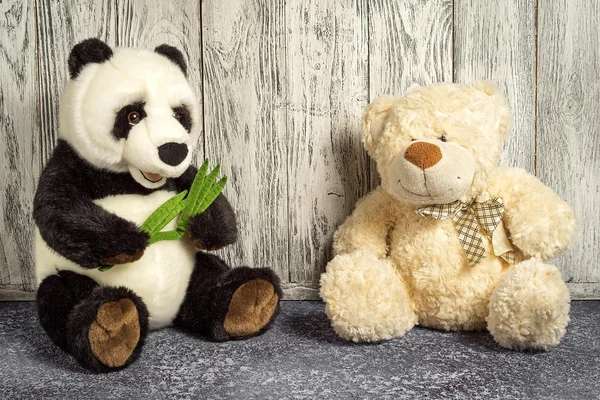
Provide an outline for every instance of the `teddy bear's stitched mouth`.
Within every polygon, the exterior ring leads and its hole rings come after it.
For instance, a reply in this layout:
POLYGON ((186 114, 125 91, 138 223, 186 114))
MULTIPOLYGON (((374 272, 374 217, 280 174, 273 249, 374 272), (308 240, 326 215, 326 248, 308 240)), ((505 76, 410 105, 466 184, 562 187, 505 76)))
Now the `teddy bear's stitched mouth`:
POLYGON ((423 195, 415 193, 409 190, 402 184, 401 179, 399 179, 397 183, 401 186, 404 190, 412 195, 423 198, 431 199, 431 195, 423 195))

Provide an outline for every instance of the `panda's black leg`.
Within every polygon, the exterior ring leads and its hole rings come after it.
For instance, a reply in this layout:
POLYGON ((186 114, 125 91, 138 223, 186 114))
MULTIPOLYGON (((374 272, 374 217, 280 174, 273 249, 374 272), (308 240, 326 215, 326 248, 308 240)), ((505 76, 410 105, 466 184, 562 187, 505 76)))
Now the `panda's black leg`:
POLYGON ((69 271, 61 271, 54 275, 49 276, 43 280, 38 289, 36 302, 40 323, 49 336, 51 340, 63 350, 68 352, 66 329, 68 319, 73 308, 91 294, 91 293, 98 285, 95 281, 88 277, 69 271))
POLYGON ((148 313, 146 307, 140 298, 131 291, 123 287, 101 287, 94 280, 70 271, 62 271, 44 279, 38 288, 37 299, 38 312, 41 324, 52 340, 62 349, 68 352, 83 366, 95 372, 107 372, 123 368, 135 360, 141 351, 148 328, 148 313))
POLYGON ((279 312, 279 302, 282 296, 278 278, 272 270, 265 268, 250 268, 246 267, 230 268, 219 257, 198 251, 196 258, 196 264, 187 291, 184 301, 174 322, 175 324, 207 335, 214 340, 221 341, 251 337, 266 331, 279 312))

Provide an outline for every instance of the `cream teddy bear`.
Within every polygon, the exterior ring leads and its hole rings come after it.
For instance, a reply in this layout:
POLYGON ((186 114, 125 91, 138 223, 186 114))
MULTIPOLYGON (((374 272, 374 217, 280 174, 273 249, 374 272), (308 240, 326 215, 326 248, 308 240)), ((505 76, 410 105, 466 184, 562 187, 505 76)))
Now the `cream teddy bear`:
POLYGON ((353 213, 334 235, 334 258, 321 278, 321 295, 326 304, 326 311, 337 334, 348 340, 373 342, 402 336, 415 325, 446 330, 479 330, 487 328, 500 345, 513 349, 547 349, 558 344, 569 321, 570 295, 558 269, 544 262, 568 249, 578 224, 571 208, 539 180, 522 169, 497 166, 503 144, 511 130, 511 114, 506 102, 493 84, 481 80, 469 85, 443 83, 412 89, 402 98, 380 97, 367 107, 363 119, 363 142, 370 156, 376 161, 382 184, 358 202, 353 213))

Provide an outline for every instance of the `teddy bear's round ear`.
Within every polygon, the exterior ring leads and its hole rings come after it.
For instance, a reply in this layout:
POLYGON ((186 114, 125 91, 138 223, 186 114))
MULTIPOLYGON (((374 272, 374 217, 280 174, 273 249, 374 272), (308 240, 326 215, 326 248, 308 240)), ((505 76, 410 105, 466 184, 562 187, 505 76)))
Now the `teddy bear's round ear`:
POLYGON ((500 95, 500 93, 497 87, 494 82, 486 80, 475 80, 471 85, 472 87, 481 92, 490 96, 500 95))
POLYGON ((494 82, 483 80, 476 80, 470 85, 475 89, 490 97, 490 98, 498 109, 500 116, 500 121, 499 132, 505 140, 510 133, 512 125, 512 113, 507 101, 494 82))
POLYGON ((406 94, 418 90, 422 88, 418 83, 413 83, 407 88, 405 92, 406 94))
POLYGON ((382 133, 391 110, 397 101, 394 97, 388 96, 383 96, 374 100, 366 109, 363 115, 362 132, 362 137, 364 145, 369 154, 373 155, 374 149, 382 133))

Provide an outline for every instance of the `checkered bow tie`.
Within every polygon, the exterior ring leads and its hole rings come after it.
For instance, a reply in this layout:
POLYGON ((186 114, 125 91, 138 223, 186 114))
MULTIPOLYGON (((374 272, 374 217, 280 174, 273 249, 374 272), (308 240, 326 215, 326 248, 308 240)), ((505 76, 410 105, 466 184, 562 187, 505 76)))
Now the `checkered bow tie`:
POLYGON ((415 211, 419 215, 426 216, 441 220, 452 217, 456 232, 471 266, 475 266, 486 257, 485 250, 479 228, 480 226, 486 234, 491 237, 494 254, 501 257, 510 264, 515 264, 515 254, 504 229, 502 222, 504 210, 504 205, 501 198, 490 198, 482 194, 469 204, 464 203, 459 200, 448 204, 433 205, 421 208, 415 211))

